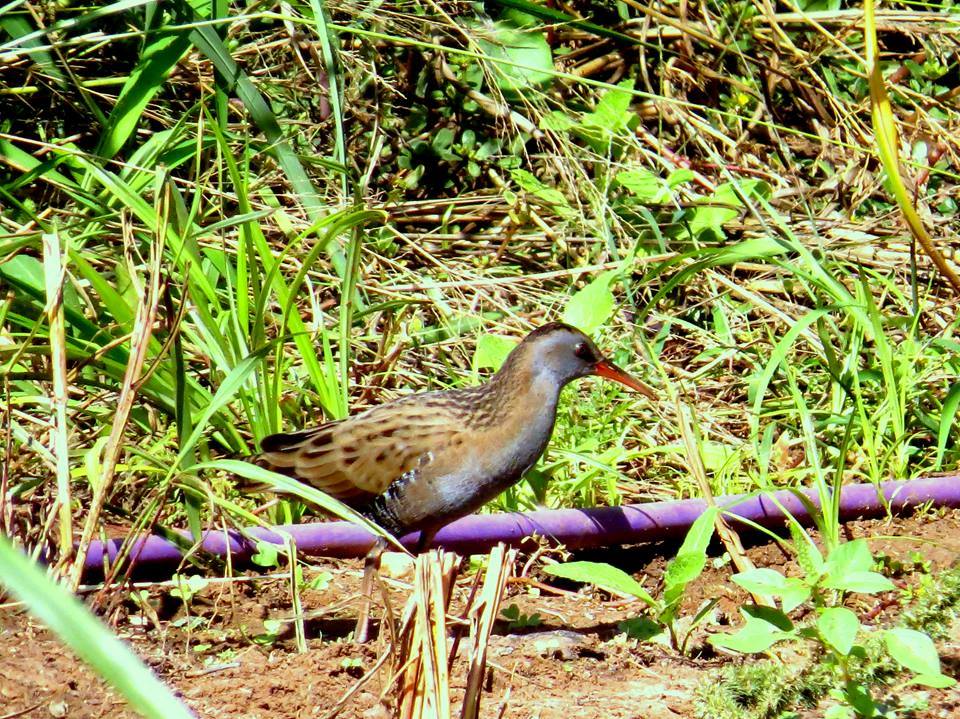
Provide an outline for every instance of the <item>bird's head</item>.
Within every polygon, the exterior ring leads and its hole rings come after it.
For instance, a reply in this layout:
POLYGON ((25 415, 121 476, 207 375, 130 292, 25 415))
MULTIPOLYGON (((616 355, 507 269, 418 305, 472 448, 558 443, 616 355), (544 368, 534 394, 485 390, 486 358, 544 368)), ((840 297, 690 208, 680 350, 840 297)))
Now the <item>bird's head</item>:
POLYGON ((654 400, 658 397, 652 388, 628 374, 604 356, 589 337, 575 327, 559 322, 551 322, 536 329, 528 335, 509 358, 507 364, 511 364, 510 360, 522 362, 535 374, 548 374, 560 387, 577 378, 594 375, 614 380, 654 400))

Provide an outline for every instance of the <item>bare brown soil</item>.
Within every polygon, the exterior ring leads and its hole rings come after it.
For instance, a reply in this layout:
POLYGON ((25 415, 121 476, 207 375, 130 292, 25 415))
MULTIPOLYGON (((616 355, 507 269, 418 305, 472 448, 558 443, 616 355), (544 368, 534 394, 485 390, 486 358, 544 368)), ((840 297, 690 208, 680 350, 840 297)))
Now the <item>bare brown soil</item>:
MULTIPOLYGON (((346 639, 355 618, 360 566, 358 562, 321 562, 316 569, 334 575, 325 589, 303 591, 309 652, 299 655, 288 623, 276 638, 264 639, 264 619, 291 617, 290 597, 286 582, 280 577, 212 583, 190 601, 189 611, 162 586, 149 589, 149 609, 139 609, 132 601, 117 601, 108 615, 120 633, 201 718, 230 719, 323 717, 329 713, 386 649, 383 642, 359 648, 346 639)), ((713 654, 705 642, 706 633, 725 630, 716 623, 694 633, 688 658, 660 645, 626 639, 616 624, 641 614, 642 606, 600 592, 561 586, 557 593, 539 585, 536 567, 530 573, 533 583, 513 582, 503 606, 516 605, 521 615, 541 615, 537 625, 518 629, 501 622, 491 640, 481 717, 674 719, 693 716, 696 686, 712 679, 711 670, 736 659, 713 654)), ((136 716, 44 629, 16 610, 0 611, 0 719, 67 717, 77 719, 136 716)), ((960 559, 960 510, 933 516, 848 523, 848 537, 870 536, 873 550, 909 567, 918 551, 933 572, 960 559)), ((708 598, 719 597, 718 624, 737 622, 737 607, 749 599, 728 580, 731 566, 717 559, 685 596, 684 612, 689 616, 708 598)), ((672 546, 591 553, 589 558, 612 562, 632 572, 655 595, 672 546)), ((382 671, 345 702, 339 716, 377 719, 390 714, 379 697, 390 694, 382 671)), ((929 692, 929 708, 916 714, 917 719, 960 717, 960 689, 929 692)), ((893 620, 899 608, 893 593, 886 597, 864 597, 857 611, 880 626, 893 620)), ((760 543, 747 551, 755 564, 797 571, 787 553, 775 543, 760 543)), ((450 672, 455 711, 464 689, 466 670, 462 649, 450 672)), ((960 640, 940 643, 946 673, 956 675, 960 667, 960 640)), ((462 606, 473 580, 467 571, 458 584, 453 607, 462 606)), ((401 607, 408 593, 401 578, 393 581, 393 605, 401 607)), ((904 587, 917 576, 908 569, 893 579, 904 587)))

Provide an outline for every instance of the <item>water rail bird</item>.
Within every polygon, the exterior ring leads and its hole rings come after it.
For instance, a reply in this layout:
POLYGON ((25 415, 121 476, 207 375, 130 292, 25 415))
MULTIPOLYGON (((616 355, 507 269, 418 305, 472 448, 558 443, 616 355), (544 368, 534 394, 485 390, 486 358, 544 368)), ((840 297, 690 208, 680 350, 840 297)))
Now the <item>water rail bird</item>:
MULTIPOLYGON (((655 391, 607 360, 588 336, 570 325, 554 322, 535 329, 511 352, 500 369, 486 382, 475 387, 412 394, 372 408, 354 416, 297 432, 274 434, 263 439, 260 454, 251 459, 258 464, 302 481, 348 504, 398 538, 411 532, 420 531, 418 551, 426 548, 438 530, 451 521, 471 513, 520 480, 544 453, 553 430, 560 391, 568 382, 591 375, 612 379, 655 400, 655 391)), ((364 602, 354 638, 360 643, 368 638, 368 608, 374 577, 387 544, 381 537, 366 557, 363 585, 364 602)))

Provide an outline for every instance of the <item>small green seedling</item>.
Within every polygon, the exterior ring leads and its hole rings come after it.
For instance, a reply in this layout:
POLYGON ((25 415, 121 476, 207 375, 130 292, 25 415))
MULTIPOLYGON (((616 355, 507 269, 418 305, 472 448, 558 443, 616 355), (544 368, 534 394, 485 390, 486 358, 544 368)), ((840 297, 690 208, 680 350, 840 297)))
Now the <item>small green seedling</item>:
POLYGON ((676 557, 669 564, 663 578, 663 595, 656 600, 635 580, 625 572, 606 563, 584 562, 572 562, 545 567, 547 573, 575 581, 593 584, 609 591, 637 598, 646 604, 650 610, 650 616, 629 620, 621 624, 621 628, 631 636, 643 640, 651 640, 666 632, 672 647, 684 654, 691 631, 704 620, 718 600, 710 600, 701 607, 681 637, 678 619, 680 604, 687 586, 701 574, 706 564, 707 551, 714 529, 718 509, 710 507, 692 525, 676 557))
MULTIPOLYGON (((307 589, 317 591, 321 591, 327 588, 330 584, 333 578, 331 573, 326 571, 320 572, 315 576, 306 582, 302 581, 302 571, 298 575, 299 583, 302 589, 307 589)), ((300 570, 299 565, 296 569, 300 570)))
POLYGON ((272 543, 261 540, 258 540, 256 544, 256 552, 251 557, 251 561, 258 566, 270 568, 279 566, 279 557, 278 546, 272 543))
MULTIPOLYGON (((846 680, 839 694, 841 704, 831 710, 832 719, 854 715, 874 716, 877 709, 866 683, 853 678, 852 664, 867 656, 863 641, 871 632, 862 625, 856 613, 842 604, 847 593, 874 594, 896 589, 891 581, 873 570, 874 559, 865 540, 857 539, 837 546, 824 560, 815 546, 808 542, 803 549, 802 569, 807 573, 802 577, 787 577, 772 568, 759 568, 733 575, 732 580, 751 593, 771 596, 780 600, 781 608, 749 605, 740 608, 745 623, 736 633, 711 636, 709 640, 716 647, 743 653, 763 653, 778 642, 804 640, 813 641, 822 648, 827 659, 846 680), (813 605, 816 620, 804 626, 795 625, 787 614, 808 602, 813 605)), ((901 667, 915 674, 908 683, 932 687, 950 687, 955 681, 941 673, 939 658, 930 636, 912 629, 898 628, 884 631, 882 635, 888 653, 901 667)))
POLYGON ((523 614, 515 603, 501 610, 501 617, 508 621, 508 630, 512 631, 518 629, 536 627, 542 623, 542 619, 539 613, 534 613, 530 615, 523 614))
POLYGON ((174 574, 172 580, 175 586, 170 591, 171 596, 181 599, 185 605, 189 605, 193 597, 207 587, 209 583, 207 579, 199 575, 191 575, 187 576, 179 574, 174 574))
POLYGON ((274 619, 265 619, 263 622, 264 632, 253 636, 253 641, 257 644, 264 646, 272 646, 276 641, 279 636, 284 623, 280 620, 274 619))

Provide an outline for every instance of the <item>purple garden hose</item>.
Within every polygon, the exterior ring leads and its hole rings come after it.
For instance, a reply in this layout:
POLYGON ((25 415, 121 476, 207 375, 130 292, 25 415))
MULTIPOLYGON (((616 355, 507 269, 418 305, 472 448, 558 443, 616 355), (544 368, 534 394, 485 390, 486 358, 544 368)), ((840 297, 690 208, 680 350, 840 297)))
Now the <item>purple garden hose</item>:
MULTIPOLYGON (((647 542, 682 536, 707 506, 704 500, 692 499, 615 507, 552 510, 467 516, 444 527, 436 536, 434 544, 463 554, 484 553, 499 541, 516 546, 526 537, 537 533, 571 549, 647 542)), ((841 520, 884 515, 887 503, 895 513, 929 503, 935 506, 960 507, 960 475, 940 477, 882 483, 879 488, 871 484, 848 485, 842 488, 840 506, 841 520)), ((369 550, 375 538, 364 529, 343 520, 277 527, 295 540, 297 551, 306 555, 334 557, 361 557, 369 550)), ((783 525, 785 516, 778 503, 801 522, 808 523, 811 515, 791 490, 781 490, 759 496, 735 495, 717 497, 716 503, 736 522, 737 517, 766 527, 783 525)), ((176 545, 159 536, 145 536, 135 540, 130 555, 138 566, 179 562, 183 555, 176 545)), ((223 556, 230 552, 234 559, 246 559, 256 551, 255 542, 245 538, 237 531, 214 530, 204 533, 202 551, 223 556)), ((92 541, 86 560, 86 569, 103 568, 104 553, 113 562, 124 540, 92 541)), ((252 528, 245 533, 254 538, 282 545, 284 538, 272 529, 252 528)), ((414 547, 417 534, 403 538, 404 546, 414 547)), ((814 490, 802 490, 814 505, 818 504, 814 490)))

